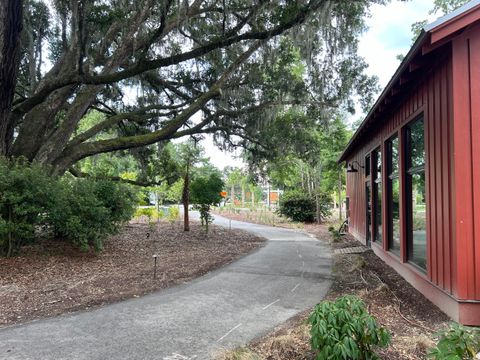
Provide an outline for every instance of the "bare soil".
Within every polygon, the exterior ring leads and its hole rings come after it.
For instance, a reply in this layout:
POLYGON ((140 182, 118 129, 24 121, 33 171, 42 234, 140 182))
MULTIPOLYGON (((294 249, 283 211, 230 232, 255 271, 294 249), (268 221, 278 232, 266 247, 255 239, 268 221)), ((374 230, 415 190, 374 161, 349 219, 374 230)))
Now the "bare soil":
MULTIPOLYGON (((382 359, 390 360, 407 359, 411 360, 426 359, 427 350, 434 346, 434 334, 446 327, 451 320, 434 305, 373 253, 372 249, 360 254, 348 254, 334 255, 334 270, 335 280, 325 300, 334 300, 344 295, 351 294, 360 297, 365 303, 370 314, 376 317, 378 323, 389 331, 393 340, 387 349, 378 349, 377 352, 382 359)), ((311 309, 295 317, 265 337, 257 340, 247 346, 249 353, 245 360, 261 359, 266 360, 315 360, 315 355, 310 349, 309 325, 305 324, 311 309)), ((339 242, 332 242, 332 235, 327 231, 327 226, 310 224, 304 227, 305 231, 315 235, 320 241, 326 241, 331 243, 333 249, 359 246, 358 242, 350 235, 345 235, 339 242)), ((227 354, 226 359, 235 359, 231 355, 227 354)))
POLYGON ((198 223, 191 222, 191 232, 184 232, 180 222, 174 223, 160 222, 153 225, 142 223, 131 223, 124 228, 121 233, 106 240, 104 250, 99 254, 82 252, 70 245, 60 241, 44 241, 34 246, 25 247, 20 255, 10 259, 0 258, 0 327, 75 311, 139 296, 196 278, 216 268, 223 266, 261 246, 265 240, 245 232, 237 230, 230 230, 215 226, 211 227, 208 237, 198 223), (157 278, 153 276, 154 263, 153 254, 158 254, 157 278))

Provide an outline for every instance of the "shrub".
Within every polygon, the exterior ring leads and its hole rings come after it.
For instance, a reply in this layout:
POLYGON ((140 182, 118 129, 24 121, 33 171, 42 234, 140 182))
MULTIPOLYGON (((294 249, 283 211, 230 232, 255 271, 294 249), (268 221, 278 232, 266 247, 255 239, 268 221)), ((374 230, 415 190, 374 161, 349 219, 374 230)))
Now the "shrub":
POLYGON ((170 206, 168 210, 168 214, 167 217, 168 221, 173 223, 174 222, 179 218, 179 213, 180 215, 179 208, 176 206, 170 206))
POLYGON ((21 246, 33 242, 35 237, 35 227, 42 225, 45 211, 49 206, 52 200, 52 193, 55 187, 55 179, 49 177, 45 170, 38 166, 30 164, 21 158, 14 161, 9 161, 5 159, 0 159, 0 255, 5 256, 11 256, 18 252, 21 246))
POLYGON ((279 206, 279 213, 284 216, 294 221, 301 222, 313 222, 315 218, 316 212, 316 208, 315 199, 307 193, 297 190, 289 191, 284 193, 280 199, 279 206))
POLYGON ((117 233, 121 225, 133 216, 137 196, 127 186, 102 180, 80 179, 62 179, 59 183, 59 190, 56 199, 48 212, 48 217, 56 235, 71 242, 83 250, 88 250, 91 246, 97 251, 102 249, 104 239, 109 235, 117 233))
POLYGON ((476 354, 480 352, 480 329, 470 328, 457 324, 453 324, 449 329, 441 333, 437 334, 440 338, 440 339, 436 347, 430 350, 429 357, 438 360, 454 360, 475 359, 476 354))
MULTIPOLYGON (((0 159, 0 255, 7 256, 13 256, 23 245, 35 242, 37 229, 52 230, 54 234, 65 240, 73 243, 83 249, 87 249, 92 246, 99 250, 105 237, 118 231, 120 225, 131 218, 133 214, 136 196, 129 186, 102 180, 84 179, 73 179, 66 176, 62 178, 51 176, 45 168, 28 162, 22 159, 12 160, 0 159)), ((43 231, 42 236, 48 233, 43 231)))
POLYGON ((372 359, 379 359, 374 350, 375 347, 386 347, 390 341, 390 335, 386 329, 379 327, 374 317, 368 314, 364 304, 359 298, 350 295, 339 298, 334 302, 324 301, 316 306, 307 321, 311 324, 311 344, 312 348, 316 353, 316 360, 331 359, 357 359, 361 360, 372 359))
POLYGON ((148 218, 149 222, 153 220, 151 219, 155 219, 161 217, 159 213, 155 208, 149 207, 140 207, 136 209, 134 215, 135 218, 139 218, 143 216, 145 216, 148 218))

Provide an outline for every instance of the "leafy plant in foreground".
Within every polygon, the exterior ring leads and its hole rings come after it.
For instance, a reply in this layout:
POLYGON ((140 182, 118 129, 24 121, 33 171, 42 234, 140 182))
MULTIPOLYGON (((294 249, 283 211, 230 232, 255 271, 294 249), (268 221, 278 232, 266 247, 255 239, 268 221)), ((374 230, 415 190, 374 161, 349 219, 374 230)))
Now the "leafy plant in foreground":
POLYGON ((475 328, 470 328, 454 323, 450 328, 443 332, 439 333, 440 339, 436 347, 430 350, 429 357, 438 360, 454 360, 475 359, 475 357, 480 351, 480 330, 475 328))
POLYGON ((374 347, 386 347, 390 342, 390 335, 386 329, 378 326, 376 319, 368 313, 362 300, 354 296, 349 295, 339 298, 334 302, 328 301, 324 301, 316 306, 307 321, 311 324, 311 344, 312 348, 316 353, 316 360, 332 359, 357 360, 379 359, 378 355, 374 352, 374 347))

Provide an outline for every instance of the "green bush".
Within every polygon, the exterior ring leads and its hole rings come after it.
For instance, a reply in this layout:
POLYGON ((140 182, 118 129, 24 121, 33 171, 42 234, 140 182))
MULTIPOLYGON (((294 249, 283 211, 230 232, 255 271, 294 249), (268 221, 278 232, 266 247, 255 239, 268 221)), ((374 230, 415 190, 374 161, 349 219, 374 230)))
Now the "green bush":
POLYGON ((104 239, 109 235, 117 233, 121 225, 132 217, 137 199, 135 194, 126 186, 108 181, 85 179, 60 179, 59 184, 59 190, 53 205, 48 211, 48 219, 54 230, 56 236, 72 242, 83 250, 88 250, 91 246, 97 251, 102 249, 104 239))
POLYGON ((179 218, 180 212, 178 207, 174 205, 168 208, 168 213, 167 217, 168 221, 173 223, 174 222, 179 218))
POLYGON ((333 359, 342 359, 346 360, 355 359, 361 360, 374 359, 379 359, 374 350, 375 347, 386 347, 390 342, 390 335, 386 329, 379 327, 374 317, 368 314, 364 304, 359 298, 350 295, 339 298, 334 302, 324 301, 316 306, 307 321, 311 324, 311 344, 312 348, 316 353, 316 360, 333 359))
POLYGON ((4 159, 0 159, 0 256, 11 256, 18 252, 23 245, 33 243, 38 236, 37 232, 43 229, 42 236, 49 235, 51 229, 55 236, 64 240, 69 241, 83 249, 87 249, 92 246, 97 250, 101 249, 105 237, 118 231, 120 225, 129 220, 133 214, 136 196, 129 186, 102 180, 61 178, 50 176, 45 168, 27 162, 21 159, 11 161, 4 159))
POLYGON ((307 193, 303 192, 299 190, 285 192, 280 198, 279 207, 279 213, 284 216, 294 221, 301 222, 313 222, 315 218, 316 214, 316 208, 315 199, 307 193))
POLYGON ((480 352, 480 329, 470 328, 457 324, 453 324, 448 330, 438 334, 440 339, 436 347, 430 350, 429 357, 438 360, 454 360, 475 359, 476 354, 480 352))
POLYGON ((49 208, 52 198, 51 194, 55 187, 55 180, 48 176, 44 169, 37 166, 28 164, 27 162, 21 159, 14 161, 8 161, 5 159, 0 159, 0 255, 5 256, 11 256, 18 252, 21 246, 34 242, 35 235, 35 228, 43 224, 45 210, 49 208))
POLYGON ((65 238, 85 250, 92 246, 97 250, 101 250, 103 241, 107 236, 118 232, 120 226, 131 218, 133 214, 136 197, 126 186, 102 180, 78 179, 67 180, 63 179, 61 183, 62 194, 58 197, 58 201, 50 213, 50 218, 56 234, 65 238))
POLYGON ((152 207, 140 207, 135 210, 134 216, 135 218, 139 218, 143 216, 145 216, 151 221, 162 217, 163 214, 162 214, 152 207))

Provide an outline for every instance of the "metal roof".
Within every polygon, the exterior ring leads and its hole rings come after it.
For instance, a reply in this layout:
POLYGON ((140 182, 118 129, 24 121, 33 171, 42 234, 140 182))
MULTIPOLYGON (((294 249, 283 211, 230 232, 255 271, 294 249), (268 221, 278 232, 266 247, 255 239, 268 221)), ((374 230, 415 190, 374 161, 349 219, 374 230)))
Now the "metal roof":
POLYGON ((441 25, 468 11, 479 5, 480 5, 480 0, 472 0, 448 14, 439 18, 433 22, 428 24, 423 27, 424 31, 428 32, 441 25))
POLYGON ((375 103, 348 143, 344 151, 338 160, 338 162, 344 161, 346 156, 350 153, 355 142, 355 141, 359 139, 367 124, 379 106, 385 99, 395 83, 399 80, 400 76, 408 66, 417 53, 425 43, 429 36, 428 36, 432 30, 440 26, 480 5, 480 0, 472 0, 454 11, 442 17, 431 23, 424 26, 423 29, 417 38, 415 42, 399 66, 375 103))

